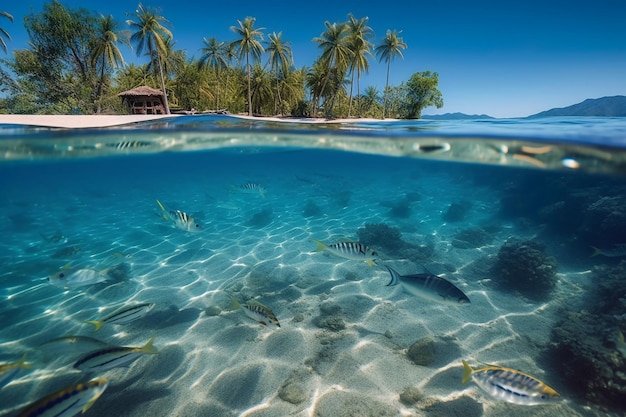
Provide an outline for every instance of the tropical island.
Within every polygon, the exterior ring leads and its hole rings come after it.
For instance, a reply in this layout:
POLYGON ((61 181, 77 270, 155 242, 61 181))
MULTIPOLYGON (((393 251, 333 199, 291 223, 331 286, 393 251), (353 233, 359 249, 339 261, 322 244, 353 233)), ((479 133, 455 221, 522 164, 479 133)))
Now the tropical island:
MULTIPOLYGON (((443 107, 443 97, 438 88, 438 73, 429 71, 417 72, 398 86, 389 86, 389 73, 394 62, 403 59, 403 52, 407 47, 397 30, 389 30, 377 46, 372 43, 373 33, 367 17, 359 18, 349 14, 344 22, 324 22, 325 31, 312 39, 321 52, 310 67, 295 68, 290 42, 279 32, 266 33, 265 28, 257 27, 255 17, 246 17, 230 27, 234 38, 222 41, 213 37, 199 39, 200 59, 188 58, 185 51, 175 49, 175 38, 168 21, 159 11, 140 4, 124 23, 82 8, 71 9, 53 0, 45 4, 42 10, 23 17, 30 40, 28 48, 13 51, 13 56, 0 60, 0 114, 109 114, 225 112, 255 116, 399 119, 419 119, 423 109, 430 106, 443 107), (384 92, 372 86, 361 88, 360 79, 374 60, 388 69, 384 92), (145 64, 126 64, 123 52, 126 46, 131 53, 145 58, 145 64), (154 97, 154 102, 145 99, 135 108, 133 96, 154 97)), ((7 41, 11 40, 9 31, 0 26, 0 47, 7 55, 7 41)), ((15 20, 9 11, 0 11, 0 18, 15 20)))

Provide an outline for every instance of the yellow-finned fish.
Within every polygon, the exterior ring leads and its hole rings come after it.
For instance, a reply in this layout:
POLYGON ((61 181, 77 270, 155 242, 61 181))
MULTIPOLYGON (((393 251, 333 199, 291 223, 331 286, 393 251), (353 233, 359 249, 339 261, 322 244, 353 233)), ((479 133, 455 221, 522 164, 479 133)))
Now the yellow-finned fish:
POLYGON ((86 322, 95 326, 94 331, 98 331, 104 324, 125 324, 136 320, 146 315, 154 307, 154 303, 143 303, 124 307, 109 315, 101 320, 93 320, 86 322))
POLYGON ((618 334, 617 339, 616 346, 619 352, 625 357, 626 357, 626 344, 623 333, 619 330, 618 329, 618 334))
POLYGON ((164 220, 173 222, 174 226, 182 230, 189 232, 193 232, 201 230, 201 227, 199 223, 195 221, 194 217, 193 217, 182 211, 178 210, 170 210, 169 212, 157 198, 157 203, 162 212, 162 216, 164 220))
POLYGON ((94 351, 88 353, 82 357, 74 364, 74 368, 87 372, 94 371, 102 371, 114 368, 128 365, 136 360, 141 356, 145 354, 158 354, 157 349, 153 346, 154 336, 142 347, 120 347, 116 346, 108 347, 94 351))
POLYGON ((19 360, 10 363, 0 364, 0 389, 1 389, 15 378, 18 373, 22 370, 30 368, 31 364, 26 363, 26 353, 19 360))
POLYGON ((347 241, 327 245, 317 240, 312 240, 317 244, 317 248, 312 252, 318 252, 327 251, 334 255, 345 259, 363 261, 372 266, 376 265, 375 259, 379 256, 376 252, 362 243, 347 241))
POLYGON ((47 279, 49 283, 57 287, 69 289, 75 289, 104 282, 111 279, 109 272, 111 268, 107 268, 99 270, 91 268, 71 268, 68 262, 61 271, 48 277, 47 279))
POLYGON ((472 377, 479 387, 492 396, 497 399, 512 403, 523 405, 532 405, 551 404, 559 401, 563 398, 556 391, 541 381, 529 375, 513 369, 490 365, 486 365, 484 368, 476 369, 472 369, 466 361, 462 360, 464 370, 462 383, 468 382, 472 377))
POLYGON ((71 417, 80 413, 84 413, 93 405, 106 389, 108 385, 108 380, 104 378, 98 378, 85 383, 80 383, 66 388, 43 398, 33 403, 20 413, 18 417, 71 417))
POLYGON ((231 297, 233 305, 233 311, 242 308, 247 316, 265 326, 276 329, 281 327, 278 320, 272 310, 266 306, 255 301, 251 301, 247 303, 241 304, 233 297, 231 297))
POLYGON ((250 182, 237 186, 236 188, 238 191, 249 194, 259 194, 261 198, 265 198, 266 189, 261 185, 257 183, 250 182))

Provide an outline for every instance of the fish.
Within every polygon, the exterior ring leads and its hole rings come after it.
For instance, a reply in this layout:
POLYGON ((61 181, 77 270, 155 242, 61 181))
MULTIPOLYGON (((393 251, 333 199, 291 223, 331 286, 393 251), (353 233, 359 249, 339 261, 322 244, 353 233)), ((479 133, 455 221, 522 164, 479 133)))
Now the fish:
POLYGON ((144 303, 133 305, 123 308, 100 320, 93 320, 86 322, 95 326, 94 331, 98 331, 105 324, 125 324, 138 319, 144 316, 154 307, 154 303, 144 303))
POLYGON ((250 182, 238 186, 236 189, 241 192, 249 194, 259 194, 261 198, 265 198, 266 189, 261 185, 257 183, 250 182))
POLYGON ((26 363, 26 359, 27 355, 25 354, 18 360, 10 363, 0 364, 0 389, 11 382, 22 370, 30 368, 32 364, 26 363))
POLYGON ((626 356, 626 345, 623 334, 619 329, 618 332, 616 344, 617 349, 625 358, 626 356))
POLYGON ((153 143, 144 141, 132 140, 134 141, 123 141, 112 143, 106 143, 105 146, 119 150, 124 150, 134 148, 138 148, 147 147, 153 145, 153 143))
POLYGON ((43 343, 38 347, 42 352, 45 361, 56 358, 60 356, 77 354, 81 354, 108 346, 110 345, 107 343, 91 337, 75 335, 70 335, 49 340, 43 343))
POLYGON ((466 361, 462 360, 464 371, 462 381, 463 384, 469 381, 472 377, 479 387, 492 396, 497 399, 516 404, 525 405, 532 405, 551 404, 559 401, 563 398, 555 390, 536 378, 516 370, 492 365, 487 365, 483 368, 477 369, 472 369, 466 361))
POLYGON ((592 256, 597 256, 599 255, 607 257, 622 257, 626 256, 626 244, 616 244, 611 247, 607 248, 599 248, 591 245, 593 252, 592 256))
POLYGON ((76 384, 49 395, 33 403, 21 412, 18 417, 71 417, 80 413, 84 413, 97 401, 108 386, 108 380, 104 378, 97 378, 84 383, 76 384))
POLYGON ((104 282, 112 278, 108 274, 110 268, 99 270, 91 268, 70 268, 68 263, 61 271, 47 278, 48 282, 53 285, 62 288, 75 289, 104 282))
POLYGON ((232 311, 242 308, 247 316, 265 326, 276 329, 281 327, 279 322, 272 310, 266 306, 255 301, 251 301, 247 303, 241 304, 235 298, 231 297, 233 305, 232 311))
POLYGON ((178 210, 172 210, 168 211, 159 200, 156 200, 158 205, 162 212, 162 216, 164 220, 172 222, 176 228, 189 232, 199 231, 201 227, 199 223, 195 221, 194 217, 182 211, 178 210))
POLYGON ((127 347, 115 346, 107 347, 90 352, 81 357, 73 366, 76 369, 86 372, 102 371, 118 367, 126 366, 133 362, 143 355, 148 354, 158 354, 158 350, 153 346, 154 336, 142 347, 127 347))
POLYGON ((400 284, 404 291, 422 298, 443 304, 456 306, 461 305, 470 304, 470 299, 458 288, 453 284, 447 280, 431 273, 427 273, 406 275, 401 275, 396 271, 387 265, 385 265, 391 276, 391 279, 387 286, 394 286, 400 284))
POLYGON ((334 255, 345 259, 363 261, 372 266, 376 265, 375 260, 378 256, 377 252, 363 244, 358 242, 346 241, 327 245, 317 240, 312 240, 317 244, 317 248, 312 252, 318 252, 327 251, 334 255))

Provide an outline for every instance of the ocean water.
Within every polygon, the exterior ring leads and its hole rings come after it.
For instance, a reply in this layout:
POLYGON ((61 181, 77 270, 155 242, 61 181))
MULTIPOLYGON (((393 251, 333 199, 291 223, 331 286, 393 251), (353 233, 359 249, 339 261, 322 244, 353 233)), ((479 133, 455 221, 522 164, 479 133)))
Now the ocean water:
POLYGON ((617 118, 554 118, 531 120, 368 122, 313 124, 254 121, 224 116, 186 116, 113 128, 68 130, 11 125, 0 126, 0 364, 14 363, 25 355, 27 364, 0 387, 0 416, 13 416, 42 397, 97 377, 108 378, 109 385, 85 416, 158 416, 620 416, 626 412, 626 347, 620 336, 626 329, 626 122, 617 118), (476 370, 488 364, 519 370, 542 381, 559 393, 562 401, 533 406, 508 403, 480 389, 475 379, 463 385, 463 359, 476 370), (404 275, 431 273, 445 279, 465 293, 472 303, 453 306, 409 293, 404 283, 391 287, 387 265, 404 275), (82 356, 101 347, 86 336, 111 346, 142 347, 153 337, 158 354, 140 354, 131 364, 106 370, 80 371, 73 366, 82 356), (317 243, 359 242, 378 252, 375 265, 317 250, 317 243), (99 332, 88 322, 140 303, 155 304, 145 315, 125 324, 105 323, 99 332), (272 310, 280 323, 278 330, 256 322, 232 301, 260 303, 272 310), (191 219, 188 230, 176 226, 181 212, 191 219), (83 336, 77 342, 51 341, 66 336, 83 336), (75 271, 85 272, 80 283, 75 271))

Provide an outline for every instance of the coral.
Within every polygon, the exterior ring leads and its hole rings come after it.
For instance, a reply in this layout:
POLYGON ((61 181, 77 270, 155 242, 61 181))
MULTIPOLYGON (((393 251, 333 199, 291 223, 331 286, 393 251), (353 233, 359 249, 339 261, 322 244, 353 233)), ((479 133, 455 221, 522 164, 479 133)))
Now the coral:
POLYGON ((406 405, 413 405, 423 399, 423 393, 417 387, 411 386, 406 386, 399 396, 400 402, 406 405))
POLYGON ((323 211, 322 210, 314 201, 310 200, 308 200, 305 205, 303 209, 302 214, 304 217, 319 217, 323 215, 323 211))
POLYGON ((407 355, 410 360, 417 365, 422 366, 429 366, 434 362, 435 358, 435 350, 436 344, 434 340, 429 337, 425 337, 414 342, 407 351, 407 355))
POLYGON ((624 236, 626 232, 626 197, 621 194, 616 196, 605 196, 598 199, 587 207, 584 213, 584 219, 578 230, 579 235, 588 243, 594 246, 605 247, 617 244, 624 243, 624 236))
POLYGON ((556 279, 557 264, 554 258, 546 254, 543 245, 533 241, 519 241, 515 239, 508 239, 501 247, 497 256, 496 261, 490 270, 493 280, 501 289, 518 291, 525 296, 531 299, 540 300, 547 298, 555 286, 557 278, 556 279))
POLYGON ((406 242, 402 240, 401 233, 399 229, 383 223, 379 224, 366 223, 365 226, 358 229, 357 234, 359 242, 371 247, 375 247, 388 252, 394 252, 406 246, 406 242))
POLYGON ((247 226, 261 228, 266 226, 270 224, 273 220, 273 210, 266 208, 254 214, 246 223, 247 226))
POLYGON ((471 203, 465 201, 460 202, 451 203, 447 210, 442 216, 443 220, 447 222, 457 222, 462 221, 466 218, 467 214, 472 207, 471 203))

